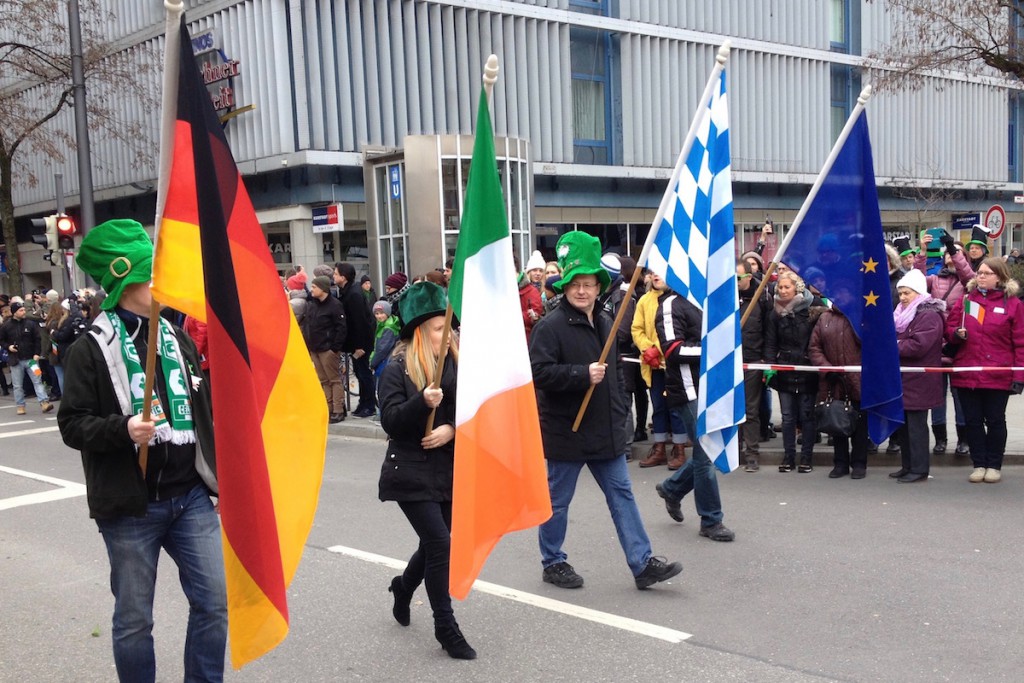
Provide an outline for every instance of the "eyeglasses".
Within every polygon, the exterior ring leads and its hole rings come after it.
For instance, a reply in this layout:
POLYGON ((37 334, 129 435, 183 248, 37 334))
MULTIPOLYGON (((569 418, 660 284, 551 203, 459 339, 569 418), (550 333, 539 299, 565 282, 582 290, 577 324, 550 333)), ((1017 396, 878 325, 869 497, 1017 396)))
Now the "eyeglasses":
POLYGON ((992 271, 982 271, 981 270, 977 271, 977 276, 995 276, 996 274, 992 271))
POLYGON ((588 291, 597 289, 600 286, 598 282, 591 283, 575 282, 571 282, 565 286, 565 289, 570 290, 588 290, 588 291))

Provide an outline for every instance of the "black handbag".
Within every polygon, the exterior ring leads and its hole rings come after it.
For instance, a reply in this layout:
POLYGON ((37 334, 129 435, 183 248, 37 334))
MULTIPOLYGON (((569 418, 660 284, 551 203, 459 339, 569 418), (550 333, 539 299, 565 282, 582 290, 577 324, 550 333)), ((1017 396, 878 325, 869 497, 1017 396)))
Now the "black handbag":
POLYGON ((851 404, 849 398, 843 399, 835 399, 832 394, 832 383, 825 400, 815 405, 814 411, 817 430, 831 436, 850 437, 856 429, 856 424, 860 414, 851 404))

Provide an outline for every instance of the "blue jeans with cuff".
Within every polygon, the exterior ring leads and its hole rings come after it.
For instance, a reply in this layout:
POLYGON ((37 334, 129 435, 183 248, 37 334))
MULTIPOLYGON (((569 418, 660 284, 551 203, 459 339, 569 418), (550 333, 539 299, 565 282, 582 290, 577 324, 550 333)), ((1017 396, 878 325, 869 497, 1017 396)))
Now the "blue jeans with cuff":
MULTIPOLYGON (((691 490, 694 494, 696 510, 701 519, 701 527, 709 527, 721 522, 724 517, 721 502, 715 467, 701 447, 698 439, 694 437, 691 456, 683 466, 662 482, 662 488, 673 500, 681 501, 691 490)), ((685 425, 689 434, 696 434, 697 405, 694 400, 682 406, 670 409, 685 425)))

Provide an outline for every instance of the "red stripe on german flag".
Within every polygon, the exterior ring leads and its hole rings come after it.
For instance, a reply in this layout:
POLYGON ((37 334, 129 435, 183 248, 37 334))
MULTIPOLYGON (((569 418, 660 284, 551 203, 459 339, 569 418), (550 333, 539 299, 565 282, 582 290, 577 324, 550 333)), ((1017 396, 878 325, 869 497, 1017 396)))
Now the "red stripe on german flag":
POLYGON ((287 587, 295 573, 314 516, 322 474, 326 441, 327 407, 325 401, 294 401, 294 396, 321 396, 320 387, 250 200, 192 56, 191 40, 182 17, 177 48, 168 32, 168 49, 178 51, 177 107, 172 158, 157 238, 153 291, 157 300, 207 322, 220 501, 228 590, 229 628, 233 666, 238 668, 270 651, 288 634, 287 587))

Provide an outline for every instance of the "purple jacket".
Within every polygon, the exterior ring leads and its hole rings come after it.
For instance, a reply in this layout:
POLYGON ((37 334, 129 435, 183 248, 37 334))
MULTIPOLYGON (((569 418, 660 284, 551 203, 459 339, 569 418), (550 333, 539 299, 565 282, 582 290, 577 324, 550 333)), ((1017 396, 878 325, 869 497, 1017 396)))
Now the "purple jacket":
MULTIPOLYGON (((984 296, 978 291, 976 280, 971 280, 967 286, 966 300, 979 304, 984 310, 983 322, 979 323, 974 316, 964 314, 964 298, 957 300, 947 316, 945 327, 945 340, 958 347, 953 360, 954 367, 975 366, 1024 366, 1024 305, 1017 297, 1019 285, 1011 279, 1004 290, 992 289, 984 296), (962 340, 955 334, 962 322, 967 331, 967 340, 962 340)), ((957 388, 1010 390, 1012 382, 1024 382, 1024 371, 995 371, 954 373, 951 378, 951 385, 957 388)))
MULTIPOLYGON (((933 299, 919 305, 912 320, 905 331, 896 333, 901 367, 941 367, 944 325, 945 306, 942 301, 933 299)), ((904 410, 909 411, 927 410, 941 405, 944 401, 942 376, 937 373, 901 373, 904 410)))
POLYGON ((964 291, 963 286, 967 284, 975 275, 968 260, 962 251, 958 250, 952 257, 953 266, 952 271, 945 267, 937 275, 927 275, 926 265, 927 259, 926 255, 922 253, 915 256, 914 267, 925 274, 929 294, 934 298, 945 302, 946 310, 950 310, 955 300, 963 297, 964 291))

